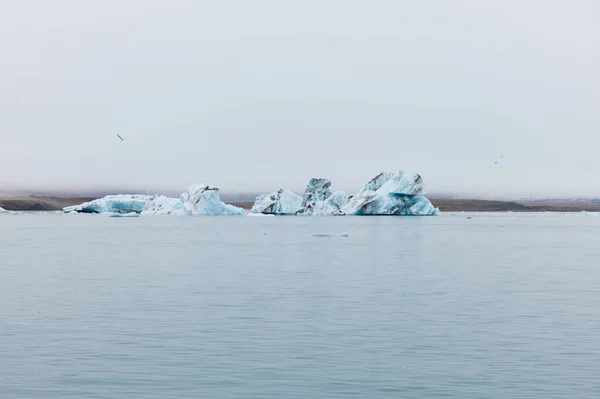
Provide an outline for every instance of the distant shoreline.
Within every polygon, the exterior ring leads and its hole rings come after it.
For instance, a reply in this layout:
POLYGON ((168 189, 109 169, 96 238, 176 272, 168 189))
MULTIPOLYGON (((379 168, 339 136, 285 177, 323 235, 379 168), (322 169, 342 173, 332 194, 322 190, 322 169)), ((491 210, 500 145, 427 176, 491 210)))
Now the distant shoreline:
MULTIPOLYGON (((585 211, 596 212, 600 211, 600 204, 591 204, 566 202, 553 202, 549 204, 531 202, 526 204, 512 201, 483 200, 475 199, 440 199, 430 198, 433 205, 439 208, 441 212, 474 212, 578 212, 585 211)), ((22 196, 18 197, 4 197, 0 198, 0 207, 8 211, 56 211, 61 210, 65 207, 76 205, 95 199, 96 198, 80 198, 76 197, 66 198, 62 198, 42 196, 22 196)), ((249 210, 252 206, 254 202, 247 201, 243 202, 227 202, 233 205, 249 210)))
POLYGON ((54 211, 61 210, 65 207, 76 205, 95 199, 96 198, 63 198, 40 196, 20 196, 18 197, 4 197, 0 198, 0 207, 8 211, 54 211))

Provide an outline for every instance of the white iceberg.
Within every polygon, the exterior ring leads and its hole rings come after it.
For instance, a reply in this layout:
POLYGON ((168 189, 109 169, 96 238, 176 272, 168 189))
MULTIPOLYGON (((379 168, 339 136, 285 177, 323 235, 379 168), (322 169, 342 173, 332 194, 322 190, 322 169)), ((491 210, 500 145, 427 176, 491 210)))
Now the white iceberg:
POLYGON ((302 207, 303 198, 290 191, 281 189, 276 192, 269 194, 264 194, 256 198, 255 202, 251 210, 252 213, 256 213, 278 215, 295 215, 302 207))
POLYGON ((0 213, 8 212, 6 210, 1 207, 0 208, 0 213))
POLYGON ((438 209, 434 207, 428 199, 422 195, 424 188, 423 180, 419 174, 401 171, 397 173, 381 173, 372 179, 360 189, 356 195, 349 197, 346 193, 339 191, 332 194, 330 189, 331 183, 328 179, 314 178, 310 180, 302 198, 289 191, 281 190, 275 193, 262 195, 256 199, 252 212, 270 214, 323 215, 383 215, 416 216, 435 215, 439 213, 438 209))
POLYGON ((210 215, 215 216, 228 215, 235 216, 247 214, 243 209, 224 203, 220 200, 219 191, 217 187, 201 184, 197 184, 189 187, 180 197, 181 206, 175 202, 172 214, 183 215, 210 215))
POLYGON ((319 178, 312 178, 309 182, 306 188, 303 197, 302 208, 297 214, 312 214, 314 208, 316 204, 324 201, 328 199, 332 194, 330 190, 331 185, 331 181, 327 179, 319 178))
POLYGON ((320 201, 315 203, 310 214, 315 215, 345 215, 341 209, 348 201, 349 199, 348 195, 344 191, 339 191, 334 193, 328 198, 324 201, 320 201))
POLYGON ((424 189, 424 185, 421 176, 415 173, 400 172, 396 173, 381 173, 370 181, 340 209, 345 215, 387 215, 410 216, 420 216, 437 215, 440 211, 433 206, 427 198, 421 195, 424 189))
POLYGON ((314 178, 309 181, 303 197, 302 209, 297 212, 298 215, 343 215, 340 209, 348 202, 348 197, 346 193, 341 191, 332 194, 330 190, 331 183, 328 179, 318 178, 314 178))
POLYGON ((64 208, 65 213, 92 213, 126 215, 134 214, 149 215, 245 215, 245 211, 237 207, 223 203, 220 199, 218 187, 201 184, 191 186, 178 198, 172 198, 156 195, 152 196, 146 195, 112 195, 71 207, 64 208))
POLYGON ((340 208, 348 202, 348 197, 346 193, 340 191, 332 194, 330 189, 331 185, 331 180, 320 178, 314 178, 309 181, 303 197, 302 209, 297 212, 298 215, 342 215, 340 208))
POLYGON ((168 215, 181 208, 182 206, 182 202, 180 198, 172 198, 160 195, 154 197, 149 201, 146 204, 144 208, 141 213, 147 215, 168 215))
POLYGON ((152 200, 155 196, 145 195, 129 195, 121 194, 119 195, 109 195, 99 199, 73 206, 64 208, 63 211, 66 213, 113 213, 117 214, 138 213, 138 214, 142 212, 148 202, 152 200))

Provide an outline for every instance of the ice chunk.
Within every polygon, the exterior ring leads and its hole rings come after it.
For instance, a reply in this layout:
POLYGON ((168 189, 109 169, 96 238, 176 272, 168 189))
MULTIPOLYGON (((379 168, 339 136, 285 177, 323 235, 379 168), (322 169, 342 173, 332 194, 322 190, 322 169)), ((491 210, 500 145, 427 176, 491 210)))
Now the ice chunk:
POLYGON ((332 194, 326 199, 323 201, 319 201, 313 204, 309 211, 307 207, 298 212, 299 215, 305 214, 306 215, 344 215, 341 209, 348 201, 348 196, 344 191, 339 191, 332 194))
POLYGON ((421 195, 424 189, 424 185, 421 176, 415 173, 409 173, 402 171, 395 173, 383 173, 378 175, 369 182, 341 208, 341 212, 348 215, 385 215, 416 216, 435 215, 440 211, 433 206, 427 198, 421 195))
POLYGON ((219 196, 219 188, 201 184, 191 186, 178 198, 171 198, 163 196, 133 195, 113 195, 72 207, 63 208, 65 213, 97 213, 128 214, 132 213, 146 215, 244 215, 246 211, 237 207, 223 203, 219 196))
POLYGON ((407 195, 412 196, 421 195, 424 190, 423 180, 419 174, 415 173, 409 173, 402 171, 398 172, 400 173, 392 175, 377 191, 380 195, 386 193, 396 195, 407 195))
POLYGON ((153 196, 145 195, 127 195, 122 194, 118 195, 110 195, 100 199, 95 200, 78 205, 64 208, 64 213, 115 213, 119 214, 136 213, 141 213, 147 203, 153 199, 153 196))
POLYGON ((321 178, 314 178, 310 180, 302 198, 288 191, 283 190, 258 197, 252 209, 252 213, 277 214, 316 215, 401 215, 405 216, 428 215, 434 215, 439 212, 426 197, 422 196, 424 189, 423 180, 419 174, 400 171, 396 173, 380 173, 363 186, 355 196, 349 197, 343 192, 330 193, 331 181, 321 178))
POLYGON ((6 212, 6 210, 1 207, 0 208, 0 213, 6 212))
POLYGON ((181 208, 182 202, 180 198, 172 198, 160 195, 162 196, 157 196, 147 203, 142 212, 143 215, 168 215, 181 208))
POLYGON ((347 202, 348 198, 346 194, 342 192, 331 193, 330 189, 331 185, 331 180, 320 178, 312 178, 308 184, 303 197, 302 208, 296 213, 299 215, 341 215, 340 208, 347 202))
POLYGON ((395 174, 386 172, 382 172, 369 181, 366 185, 361 188, 360 192, 365 191, 376 191, 392 177, 395 174))
POLYGON ((128 213, 124 214, 116 213, 110 215, 110 217, 128 218, 135 217, 139 217, 140 215, 140 214, 133 212, 132 213, 128 213))
POLYGON ((317 234, 314 234, 311 236, 316 237, 324 238, 327 237, 334 237, 334 236, 347 238, 350 236, 347 234, 330 234, 321 233, 317 234))
POLYGON ((256 198, 255 202, 251 210, 252 213, 254 213, 288 215, 295 215, 302 207, 303 198, 287 190, 280 189, 276 192, 269 194, 264 194, 256 198))
POLYGON ((309 182, 304 192, 302 207, 309 210, 314 206, 316 202, 324 201, 332 195, 330 189, 331 185, 331 181, 327 179, 319 178, 312 178, 309 182))
POLYGON ((187 215, 211 215, 215 216, 224 215, 245 215, 246 213, 243 209, 235 206, 223 203, 220 199, 219 191, 218 187, 201 184, 191 185, 180 197, 181 206, 173 211, 172 214, 187 215))

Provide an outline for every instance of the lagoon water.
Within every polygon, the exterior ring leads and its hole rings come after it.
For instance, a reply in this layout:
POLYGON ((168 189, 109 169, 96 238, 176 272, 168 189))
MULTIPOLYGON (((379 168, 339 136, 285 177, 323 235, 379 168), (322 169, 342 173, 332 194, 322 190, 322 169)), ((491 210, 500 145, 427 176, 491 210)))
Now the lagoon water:
POLYGON ((431 398, 600 398, 600 217, 578 214, 504 214, 445 214, 438 217, 409 218, 377 217, 164 217, 110 218, 96 215, 26 214, 0 216, 0 397, 10 399, 33 398, 431 398))

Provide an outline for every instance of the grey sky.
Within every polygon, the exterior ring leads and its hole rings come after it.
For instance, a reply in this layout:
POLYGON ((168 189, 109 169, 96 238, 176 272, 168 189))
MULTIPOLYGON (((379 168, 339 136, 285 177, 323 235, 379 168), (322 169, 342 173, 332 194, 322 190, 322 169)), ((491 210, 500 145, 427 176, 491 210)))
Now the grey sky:
POLYGON ((492 195, 600 195, 600 3, 594 0, 562 1, 523 0, 385 1, 346 0, 260 1, 138 0, 120 1, 0 1, 0 190, 66 190, 82 191, 124 188, 182 192, 188 184, 201 182, 219 185, 224 192, 273 190, 282 187, 301 190, 311 176, 329 177, 336 189, 355 189, 379 171, 415 170, 425 178, 429 191, 492 195), (115 134, 126 137, 121 144, 115 134))

